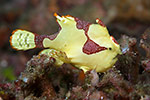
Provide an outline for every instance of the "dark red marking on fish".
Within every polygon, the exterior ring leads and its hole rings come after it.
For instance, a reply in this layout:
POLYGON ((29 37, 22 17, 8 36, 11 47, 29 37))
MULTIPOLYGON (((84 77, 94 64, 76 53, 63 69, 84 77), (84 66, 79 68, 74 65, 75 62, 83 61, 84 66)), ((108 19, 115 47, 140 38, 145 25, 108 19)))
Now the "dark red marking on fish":
POLYGON ((99 46, 99 45, 90 39, 88 35, 88 31, 89 27, 91 24, 85 21, 81 21, 80 19, 76 18, 75 19, 76 23, 77 21, 76 27, 79 29, 83 29, 85 32, 85 34, 87 38, 87 40, 82 49, 82 50, 84 53, 89 55, 92 54, 102 51, 108 49, 105 47, 99 46))
POLYGON ((106 47, 102 47, 97 44, 93 41, 89 39, 88 39, 84 45, 83 48, 83 52, 89 55, 95 53, 108 49, 106 47))
POLYGON ((80 20, 79 18, 75 18, 76 23, 77 21, 76 27, 79 29, 83 29, 85 31, 85 35, 88 37, 87 33, 90 25, 91 25, 91 23, 84 21, 80 20))
POLYGON ((57 36, 59 33, 58 31, 57 33, 53 34, 49 36, 48 36, 50 40, 54 40, 57 36))
POLYGON ((51 40, 54 40, 56 38, 57 34, 56 32, 55 34, 48 36, 50 35, 41 35, 35 34, 35 40, 36 48, 43 48, 44 46, 43 45, 43 41, 46 37, 47 38, 51 40))
POLYGON ((113 36, 111 36, 111 38, 114 42, 115 43, 119 45, 119 44, 113 36))
POLYGON ((35 40, 36 48, 43 48, 44 46, 43 45, 43 41, 46 37, 47 38, 51 40, 54 40, 57 36, 62 28, 58 22, 56 19, 56 21, 59 27, 59 29, 57 33, 50 35, 39 35, 34 33, 35 35, 35 40))
POLYGON ((96 20, 98 24, 104 27, 106 27, 104 23, 98 18, 96 20))

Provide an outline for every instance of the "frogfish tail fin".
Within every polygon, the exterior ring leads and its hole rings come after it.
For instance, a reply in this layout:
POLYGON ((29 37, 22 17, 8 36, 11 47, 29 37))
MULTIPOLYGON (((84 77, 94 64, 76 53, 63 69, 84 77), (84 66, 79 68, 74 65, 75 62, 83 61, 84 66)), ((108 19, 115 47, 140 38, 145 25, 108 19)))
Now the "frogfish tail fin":
POLYGON ((35 33, 30 32, 25 30, 19 29, 17 29, 13 31, 11 36, 10 39, 10 43, 12 47, 13 48, 17 50, 27 50, 35 48, 48 48, 48 46, 45 47, 43 43, 43 41, 46 37, 47 38, 50 40, 56 39, 54 38, 58 35, 56 34, 48 36, 50 35, 39 35, 35 33))
POLYGON ((36 34, 25 30, 19 29, 17 29, 13 31, 11 36, 10 39, 10 43, 12 47, 13 48, 17 50, 25 50, 32 49, 36 47, 35 40, 36 34))

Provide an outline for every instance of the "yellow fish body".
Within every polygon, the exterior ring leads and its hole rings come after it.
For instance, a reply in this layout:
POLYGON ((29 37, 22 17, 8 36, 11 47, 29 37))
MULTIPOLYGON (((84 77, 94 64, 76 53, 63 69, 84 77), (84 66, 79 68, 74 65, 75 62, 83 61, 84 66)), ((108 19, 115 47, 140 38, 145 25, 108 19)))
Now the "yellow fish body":
POLYGON ((65 52, 66 55, 69 60, 68 64, 69 63, 73 64, 77 67, 84 70, 84 72, 94 69, 98 72, 103 72, 114 65, 117 60, 116 56, 121 53, 120 47, 119 45, 112 36, 110 36, 106 27, 102 22, 101 20, 97 19, 96 20, 97 24, 93 24, 83 21, 82 21, 77 18, 68 15, 66 16, 59 16, 55 13, 54 15, 56 18, 59 25, 61 29, 60 30, 57 34, 49 35, 39 35, 34 33, 19 29, 14 31, 13 32, 12 36, 10 38, 10 42, 13 48, 17 49, 18 50, 26 50, 36 48, 48 48, 63 52, 65 52))

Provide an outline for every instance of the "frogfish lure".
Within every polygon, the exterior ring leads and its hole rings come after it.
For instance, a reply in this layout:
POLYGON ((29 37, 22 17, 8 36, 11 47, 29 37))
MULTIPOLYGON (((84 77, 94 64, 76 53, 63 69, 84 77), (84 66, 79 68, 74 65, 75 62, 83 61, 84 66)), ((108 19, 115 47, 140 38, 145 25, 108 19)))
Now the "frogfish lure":
POLYGON ((88 22, 80 20, 79 18, 73 17, 69 15, 64 16, 60 16, 55 13, 54 15, 60 27, 60 31, 56 33, 51 35, 40 35, 25 30, 19 29, 15 30, 12 32, 12 36, 10 38, 10 43, 12 47, 13 48, 17 50, 27 50, 35 48, 45 48, 44 50, 39 53, 41 54, 45 54, 49 56, 54 57, 56 60, 57 65, 61 66, 64 63, 70 63, 74 65, 76 67, 81 69, 85 72, 94 69, 98 72, 103 72, 114 65, 117 60, 117 59, 116 55, 121 54, 120 46, 117 42, 113 37, 109 35, 107 28, 101 20, 97 18, 96 20, 96 24, 92 24, 88 22))

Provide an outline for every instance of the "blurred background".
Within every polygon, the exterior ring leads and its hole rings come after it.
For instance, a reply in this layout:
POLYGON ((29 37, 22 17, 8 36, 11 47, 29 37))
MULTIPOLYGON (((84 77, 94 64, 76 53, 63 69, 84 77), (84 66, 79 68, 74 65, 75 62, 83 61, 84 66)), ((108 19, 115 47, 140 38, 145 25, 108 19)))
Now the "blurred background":
POLYGON ((150 0, 0 0, 0 82, 11 81, 17 78, 24 69, 25 69, 26 63, 33 55, 37 55, 38 53, 41 49, 37 49, 25 51, 17 51, 12 49, 9 42, 9 38, 11 34, 12 31, 19 28, 20 29, 24 29, 35 33, 42 34, 52 34, 58 31, 58 26, 56 22, 54 15, 53 17, 54 12, 58 13, 60 15, 68 15, 68 14, 81 19, 89 22, 94 23, 96 18, 100 18, 106 25, 111 35, 113 35, 118 41, 122 35, 128 35, 128 36, 137 38, 137 41, 141 36, 141 35, 144 31, 150 27, 150 0))

